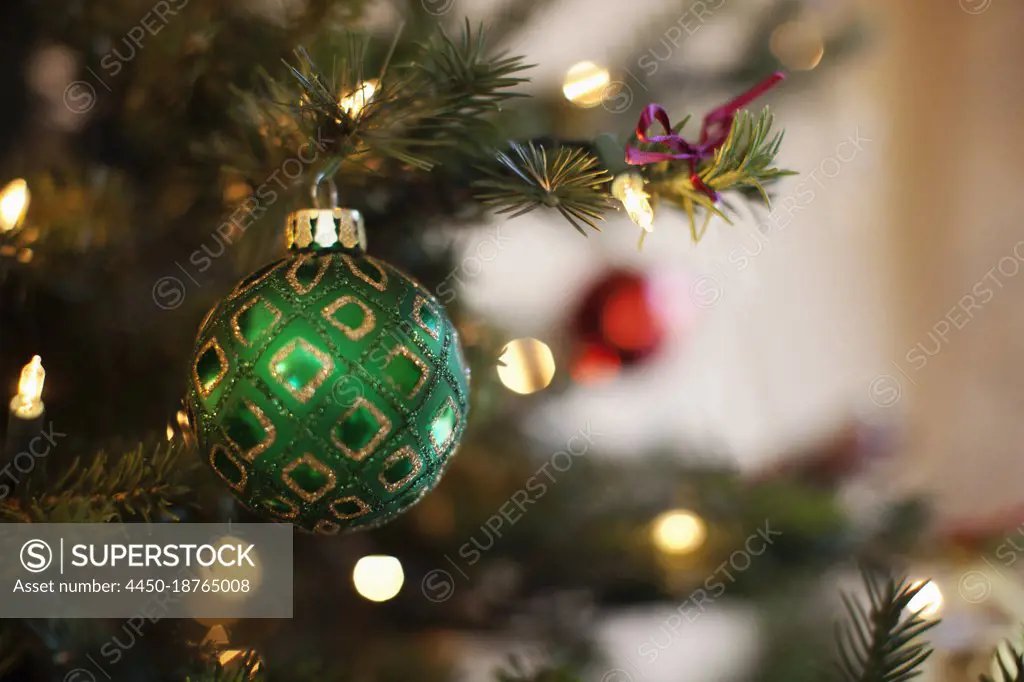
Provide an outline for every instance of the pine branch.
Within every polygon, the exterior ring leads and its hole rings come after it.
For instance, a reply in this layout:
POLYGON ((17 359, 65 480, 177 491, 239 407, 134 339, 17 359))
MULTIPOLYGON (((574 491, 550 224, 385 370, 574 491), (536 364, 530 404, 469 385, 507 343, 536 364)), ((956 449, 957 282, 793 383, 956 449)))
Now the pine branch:
POLYGON ((443 31, 431 41, 421 44, 419 57, 410 65, 411 81, 420 90, 433 93, 438 102, 439 116, 424 119, 423 124, 428 127, 434 126, 441 134, 455 138, 472 139, 474 131, 478 131, 484 115, 498 111, 503 102, 527 95, 508 90, 528 80, 514 75, 533 67, 524 63, 523 56, 509 56, 505 53, 492 54, 483 27, 479 26, 475 34, 467 18, 460 39, 452 40, 443 31))
POLYGON ((772 134, 773 116, 766 106, 758 116, 756 121, 749 111, 741 111, 736 118, 725 143, 717 150, 713 159, 706 167, 699 169, 700 178, 711 188, 721 192, 733 189, 753 188, 760 194, 765 204, 770 206, 770 198, 763 187, 781 177, 795 174, 795 172, 776 168, 774 164, 784 136, 782 131, 772 134))
POLYGON ((473 30, 467 20, 460 36, 455 40, 440 32, 433 38, 417 45, 409 61, 394 65, 385 64, 378 70, 370 72, 367 40, 359 34, 344 34, 343 47, 336 55, 331 76, 322 70, 304 48, 296 50, 296 62, 287 66, 294 80, 283 84, 264 72, 260 88, 254 93, 241 93, 243 113, 250 127, 255 128, 264 147, 293 145, 309 136, 310 130, 320 131, 328 143, 328 159, 325 164, 331 174, 347 161, 374 170, 386 159, 426 171, 444 160, 444 149, 477 145, 483 131, 491 125, 486 116, 499 110, 503 102, 523 95, 510 90, 527 79, 514 75, 529 68, 521 57, 493 53, 483 27, 473 30), (371 82, 373 91, 363 90, 371 82))
POLYGON ((33 496, 30 491, 21 499, 8 499, 0 503, 0 520, 23 522, 70 523, 91 522, 105 522, 121 518, 125 515, 140 516, 149 522, 157 512, 165 512, 190 490, 183 482, 195 467, 195 462, 184 456, 188 451, 182 446, 160 445, 150 449, 142 445, 116 459, 102 451, 86 466, 77 458, 58 481, 48 487, 45 495, 33 496))
POLYGON ((560 147, 550 151, 529 141, 526 145, 511 143, 512 155, 500 151, 495 153, 499 168, 485 167, 479 168, 488 178, 475 182, 473 186, 487 190, 477 195, 485 203, 498 208, 497 213, 517 217, 542 206, 556 208, 578 232, 587 235, 580 223, 600 232, 596 222, 604 219, 603 213, 611 208, 607 186, 611 178, 595 156, 582 148, 560 147))
POLYGON ((919 667, 932 654, 928 643, 914 641, 923 633, 937 624, 938 620, 925 620, 917 613, 907 614, 907 608, 914 596, 923 588, 925 583, 912 584, 906 579, 882 578, 865 569, 862 576, 869 599, 869 612, 861 602, 846 594, 841 595, 847 611, 847 622, 837 623, 836 630, 838 653, 837 669, 845 682, 905 682, 920 674, 919 667))
POLYGON ((1017 650, 1010 642, 1006 642, 1004 647, 997 650, 995 657, 999 667, 995 678, 985 674, 980 676, 980 682, 1024 682, 1024 649, 1017 650))
MULTIPOLYGON (((774 118, 766 106, 755 120, 751 112, 743 111, 738 114, 726 140, 710 160, 702 162, 698 168, 698 175, 707 186, 718 192, 735 190, 746 193, 753 192, 770 206, 770 199, 766 188, 782 177, 795 174, 796 172, 777 168, 775 163, 783 138, 783 132, 772 133, 774 118)), ((692 185, 688 161, 679 160, 659 163, 644 168, 649 181, 649 192, 656 198, 678 206, 688 215, 693 239, 699 242, 714 216, 732 222, 712 198, 692 185), (699 213, 703 213, 703 219, 698 227, 699 213)), ((690 118, 686 117, 673 131, 678 133, 690 118)))

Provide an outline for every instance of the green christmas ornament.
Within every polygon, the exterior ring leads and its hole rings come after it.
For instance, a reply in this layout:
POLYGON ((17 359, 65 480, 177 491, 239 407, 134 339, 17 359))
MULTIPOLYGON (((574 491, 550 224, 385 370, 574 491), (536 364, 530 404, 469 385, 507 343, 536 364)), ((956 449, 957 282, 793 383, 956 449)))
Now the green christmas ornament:
POLYGON ((201 454, 245 506, 268 517, 288 521, 304 529, 327 533, 382 525, 410 507, 437 484, 457 446, 466 425, 469 395, 468 371, 456 329, 437 300, 423 286, 397 268, 364 254, 365 232, 360 214, 352 209, 315 209, 300 210, 288 216, 287 233, 290 255, 251 274, 210 311, 200 328, 193 355, 187 400, 190 422, 201 454))

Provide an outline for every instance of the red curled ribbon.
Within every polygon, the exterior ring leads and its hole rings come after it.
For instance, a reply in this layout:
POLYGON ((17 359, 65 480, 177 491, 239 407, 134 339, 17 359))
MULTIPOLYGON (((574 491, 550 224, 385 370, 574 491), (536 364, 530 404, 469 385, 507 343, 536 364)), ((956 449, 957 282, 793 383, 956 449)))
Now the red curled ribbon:
POLYGON ((689 160, 691 184, 697 189, 717 201, 720 196, 700 179, 697 169, 699 162, 710 157, 727 139, 739 110, 766 92, 785 77, 784 72, 775 72, 751 89, 708 113, 703 120, 699 144, 690 143, 678 133, 673 132, 669 117, 665 109, 657 104, 649 104, 643 110, 636 128, 636 135, 639 143, 664 144, 671 151, 647 151, 632 145, 627 146, 625 161, 631 165, 643 165, 669 160, 689 160), (666 130, 666 135, 648 135, 649 130, 656 121, 666 130))

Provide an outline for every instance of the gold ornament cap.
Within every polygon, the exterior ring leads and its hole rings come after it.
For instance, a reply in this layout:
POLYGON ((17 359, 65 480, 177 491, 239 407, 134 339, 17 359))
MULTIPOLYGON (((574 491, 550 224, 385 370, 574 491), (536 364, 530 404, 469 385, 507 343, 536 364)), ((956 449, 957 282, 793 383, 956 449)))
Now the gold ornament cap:
POLYGON ((338 207, 338 189, 332 178, 320 178, 311 186, 311 197, 315 208, 300 209, 292 212, 288 215, 286 223, 286 238, 287 246, 290 251, 316 252, 323 251, 346 251, 356 253, 365 252, 367 243, 364 219, 358 210, 338 207), (322 208, 319 196, 319 188, 322 183, 327 183, 330 194, 330 207, 322 208))

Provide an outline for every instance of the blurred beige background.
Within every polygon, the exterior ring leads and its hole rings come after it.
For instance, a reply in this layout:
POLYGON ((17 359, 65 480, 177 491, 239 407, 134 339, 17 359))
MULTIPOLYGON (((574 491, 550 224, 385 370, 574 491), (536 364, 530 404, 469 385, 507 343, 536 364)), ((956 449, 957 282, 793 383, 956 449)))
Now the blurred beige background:
MULTIPOLYGON (((468 288, 467 297, 514 335, 558 338, 572 299, 589 280, 616 263, 641 268, 677 293, 676 329, 668 350, 654 363, 602 387, 577 389, 537 410, 537 433, 558 441, 590 419, 603 426, 610 449, 628 457, 660 445, 718 445, 747 470, 758 470, 854 416, 896 424, 901 436, 895 456, 875 471, 869 486, 889 497, 916 490, 934 498, 938 523, 984 519, 995 515, 1024 517, 1024 369, 1024 275, 1016 276, 1024 260, 1024 241, 1020 122, 1024 111, 1024 40, 1024 3, 1001 0, 876 0, 859 3, 821 2, 827 16, 862 10, 869 37, 861 49, 805 86, 791 78, 788 93, 768 98, 787 132, 782 164, 802 173, 780 185, 772 218, 756 210, 733 226, 715 223, 699 246, 694 246, 680 217, 661 211, 643 253, 635 249, 636 230, 625 218, 611 221, 602 235, 584 241, 555 220, 529 215, 501 228, 514 239, 468 288)), ((587 58, 613 69, 631 66, 621 51, 665 4, 657 0, 625 3, 566 0, 510 44, 539 65, 535 88, 557 90, 568 66, 587 58)), ((728 59, 730 40, 743 33, 748 0, 731 0, 679 48, 674 60, 728 59)), ((662 101, 671 110, 700 114, 730 96, 723 91, 700 101, 662 101)))

